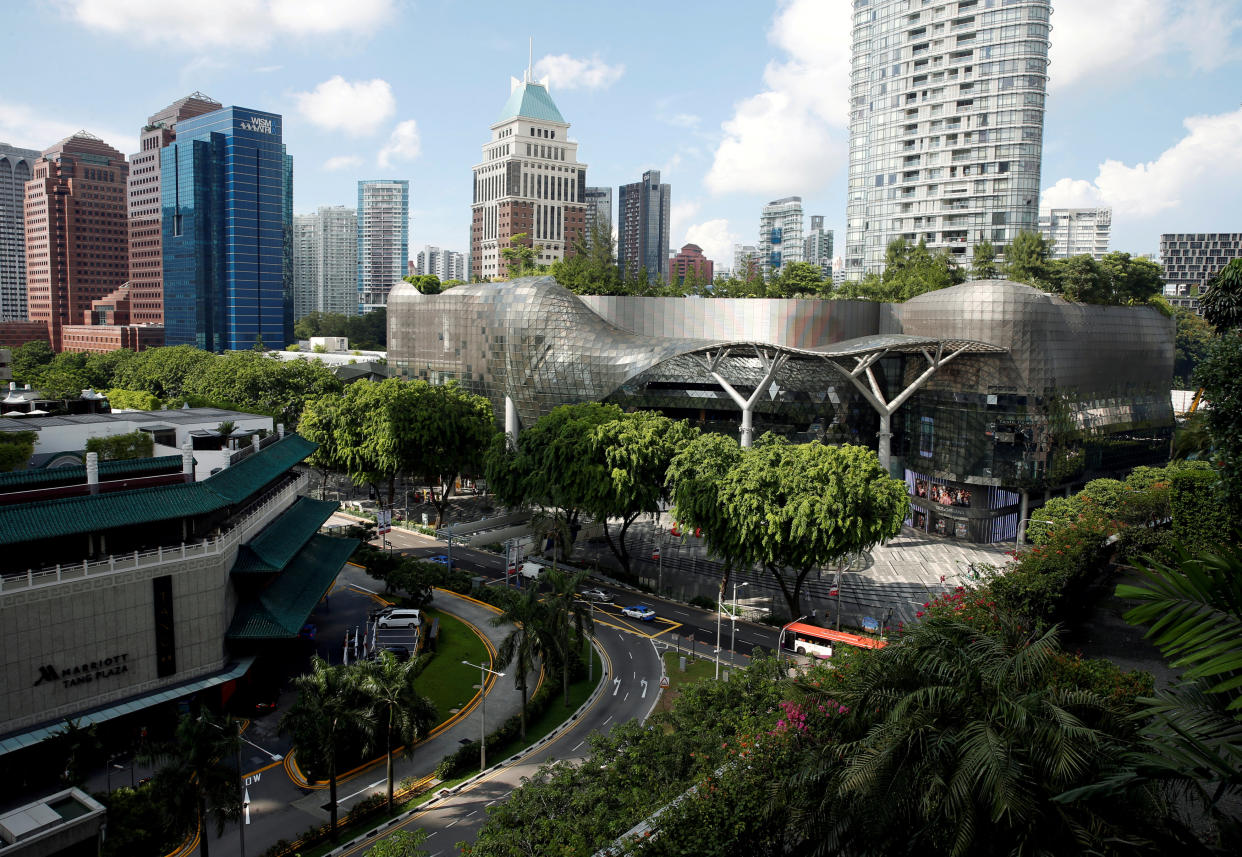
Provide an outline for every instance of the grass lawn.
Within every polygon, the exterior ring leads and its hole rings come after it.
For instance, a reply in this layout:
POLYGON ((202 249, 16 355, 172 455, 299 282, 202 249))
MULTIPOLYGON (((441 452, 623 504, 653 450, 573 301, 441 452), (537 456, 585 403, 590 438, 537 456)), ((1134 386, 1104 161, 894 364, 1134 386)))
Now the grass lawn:
POLYGON ((416 681, 417 691, 431 700, 436 706, 440 723, 451 716, 451 710, 464 707, 476 693, 474 686, 479 680, 478 670, 465 666, 462 660, 486 664, 488 655, 484 644, 471 628, 455 617, 434 609, 427 609, 427 628, 432 618, 440 619, 437 651, 429 664, 416 681))
MULTIPOLYGON (((659 712, 670 710, 682 686, 705 680, 713 680, 715 676, 715 662, 707 659, 697 659, 687 656, 687 668, 685 673, 680 671, 678 652, 664 652, 665 670, 669 678, 670 684, 669 688, 665 689, 655 710, 659 712)), ((722 664, 722 671, 728 668, 722 664)))

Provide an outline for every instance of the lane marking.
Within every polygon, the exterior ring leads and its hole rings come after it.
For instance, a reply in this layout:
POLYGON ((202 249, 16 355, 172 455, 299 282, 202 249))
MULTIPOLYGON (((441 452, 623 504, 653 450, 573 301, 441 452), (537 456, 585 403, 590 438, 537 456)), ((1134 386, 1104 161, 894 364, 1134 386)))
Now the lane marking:
POLYGON ((632 651, 628 650, 627 649, 627 654, 628 654, 631 660, 633 660, 633 655, 632 651))
POLYGON ((572 750, 571 752, 575 752, 580 748, 582 747, 585 742, 585 739, 584 741, 580 741, 572 750))
POLYGON ((629 691, 627 691, 627 692, 623 698, 623 702, 628 699, 629 691))
POLYGON ((602 725, 606 725, 614 718, 611 714, 604 722, 602 725))
POLYGON ((455 820, 446 825, 446 829, 450 828, 458 823, 461 819, 455 819, 455 820))
POLYGON ((465 815, 464 817, 468 818, 473 815, 478 813, 479 810, 477 808, 473 810, 472 810, 465 815))

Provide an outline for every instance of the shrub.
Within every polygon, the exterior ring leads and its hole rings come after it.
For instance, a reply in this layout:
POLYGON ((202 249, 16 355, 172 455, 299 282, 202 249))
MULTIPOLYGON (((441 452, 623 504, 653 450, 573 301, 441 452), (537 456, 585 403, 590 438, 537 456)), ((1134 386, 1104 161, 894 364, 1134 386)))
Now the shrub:
POLYGON ((700 595, 696 595, 689 599, 689 604, 707 610, 715 610, 717 606, 714 600, 705 596, 700 595))
POLYGON ((1067 690, 1085 690, 1097 693, 1132 710, 1137 708, 1137 700, 1141 697, 1148 697, 1154 694, 1154 677, 1148 672, 1137 670, 1125 671, 1107 659, 1088 659, 1079 654, 1060 652, 1054 656, 1056 667, 1049 679, 1051 687, 1067 690))
POLYGON ((97 453, 101 461, 125 460, 152 457, 155 442, 149 433, 139 430, 128 434, 89 438, 86 443, 86 451, 97 453))

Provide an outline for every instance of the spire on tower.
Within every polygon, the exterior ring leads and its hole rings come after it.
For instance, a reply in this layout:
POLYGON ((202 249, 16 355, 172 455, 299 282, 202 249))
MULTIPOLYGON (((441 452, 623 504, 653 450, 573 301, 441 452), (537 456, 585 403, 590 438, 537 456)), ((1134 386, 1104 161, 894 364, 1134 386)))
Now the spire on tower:
POLYGON ((526 71, 525 80, 528 83, 533 82, 533 36, 529 38, 528 67, 526 71))

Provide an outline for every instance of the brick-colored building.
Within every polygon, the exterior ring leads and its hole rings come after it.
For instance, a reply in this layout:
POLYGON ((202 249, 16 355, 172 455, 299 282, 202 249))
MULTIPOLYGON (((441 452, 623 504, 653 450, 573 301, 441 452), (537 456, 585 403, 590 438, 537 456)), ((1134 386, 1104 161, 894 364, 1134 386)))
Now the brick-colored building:
POLYGON ((669 261, 668 283, 673 284, 682 283, 690 271, 694 271, 694 278, 700 283, 711 283, 714 278, 714 262, 703 255, 701 247, 694 244, 687 244, 682 247, 680 252, 674 255, 669 261))
POLYGON ((17 349, 28 342, 35 341, 50 342, 47 322, 17 321, 0 322, 0 347, 12 349, 17 349))
POLYGON ((130 170, 128 182, 129 254, 128 278, 131 288, 132 319, 135 324, 163 324, 163 279, 161 221, 162 208, 161 189, 160 150, 175 140, 177 123, 182 120, 221 109, 222 104, 197 91, 152 114, 140 133, 140 151, 130 156, 130 170))
POLYGON ((134 322, 133 296, 135 291, 132 284, 126 283, 108 295, 92 302, 80 325, 63 325, 62 330, 62 350, 76 352, 105 352, 125 348, 135 352, 164 345, 164 330, 161 324, 139 324, 134 322))
POLYGON ((62 326, 79 322, 94 300, 107 295, 128 279, 128 221, 126 201, 128 165, 123 154, 88 132, 81 131, 47 148, 33 166, 33 178, 26 184, 25 219, 27 265, 28 316, 30 321, 46 323, 53 350, 62 351, 62 326))

